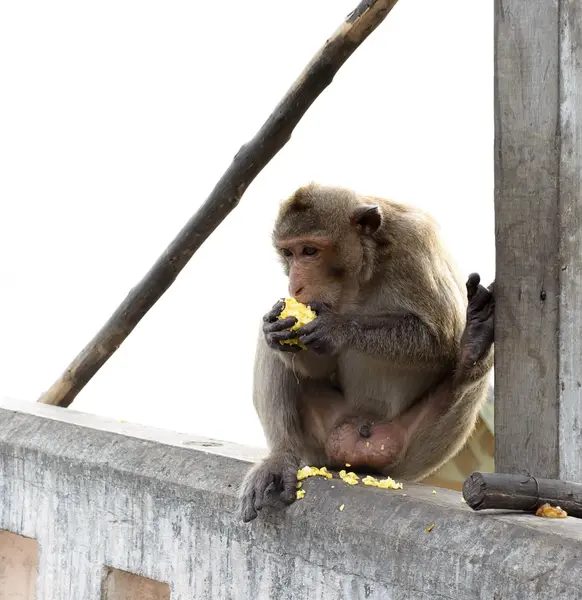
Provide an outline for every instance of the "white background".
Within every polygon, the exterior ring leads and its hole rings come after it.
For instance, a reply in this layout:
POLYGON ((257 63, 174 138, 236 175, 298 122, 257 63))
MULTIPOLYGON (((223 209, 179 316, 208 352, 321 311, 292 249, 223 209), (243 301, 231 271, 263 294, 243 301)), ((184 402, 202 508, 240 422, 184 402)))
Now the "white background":
MULTIPOLYGON (((0 394, 35 401, 100 327, 206 197, 241 145, 251 138, 315 52, 355 6, 358 0, 226 0, 215 2, 101 0, 93 3, 53 0, 49 2, 0 2, 0 394)), ((172 287, 77 398, 72 408, 137 422, 262 446, 265 442, 251 402, 251 373, 258 320, 287 289, 270 245, 270 228, 280 200, 311 179, 422 205, 437 217, 464 273, 478 270, 487 284, 494 276, 493 168, 493 11, 491 3, 462 0, 401 0, 386 20, 345 64, 296 129, 292 139, 250 186, 238 207, 201 248, 172 287)))

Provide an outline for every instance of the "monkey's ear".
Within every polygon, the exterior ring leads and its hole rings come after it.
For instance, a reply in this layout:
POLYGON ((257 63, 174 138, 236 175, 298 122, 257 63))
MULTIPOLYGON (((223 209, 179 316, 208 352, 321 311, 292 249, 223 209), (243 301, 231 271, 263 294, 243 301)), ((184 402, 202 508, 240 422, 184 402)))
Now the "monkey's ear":
POLYGON ((303 211, 311 206, 311 195, 309 186, 302 186, 296 190, 290 199, 290 207, 297 211, 303 211))
POLYGON ((354 209, 351 218, 352 224, 358 226, 364 235, 371 235, 375 233, 381 225, 382 219, 381 213, 378 205, 368 204, 361 205, 354 209))

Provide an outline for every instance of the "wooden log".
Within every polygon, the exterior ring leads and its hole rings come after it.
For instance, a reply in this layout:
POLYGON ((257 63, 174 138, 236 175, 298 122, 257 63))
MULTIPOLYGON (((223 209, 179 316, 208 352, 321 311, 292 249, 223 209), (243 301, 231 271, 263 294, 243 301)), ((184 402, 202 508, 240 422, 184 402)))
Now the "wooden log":
POLYGON ((561 507, 571 516, 582 518, 582 484, 565 481, 541 478, 525 475, 474 472, 464 482, 462 493, 466 502, 473 510, 498 509, 529 511, 533 512, 540 506, 546 503, 561 507))
POLYGON ((582 63, 582 3, 578 0, 495 0, 495 201, 496 249, 495 410, 495 465, 500 472, 518 472, 523 469, 543 477, 582 482, 582 274, 582 63))
POLYGON ((311 105, 331 82, 340 68, 360 45, 382 22, 396 4, 398 0, 363 0, 316 54, 282 99, 251 141, 243 145, 204 203, 186 224, 144 277, 132 290, 100 330, 78 355, 50 388, 39 398, 39 402, 68 408, 77 395, 122 343, 154 304, 165 292, 201 245, 237 205, 246 189, 259 173, 288 141, 295 127, 311 105))

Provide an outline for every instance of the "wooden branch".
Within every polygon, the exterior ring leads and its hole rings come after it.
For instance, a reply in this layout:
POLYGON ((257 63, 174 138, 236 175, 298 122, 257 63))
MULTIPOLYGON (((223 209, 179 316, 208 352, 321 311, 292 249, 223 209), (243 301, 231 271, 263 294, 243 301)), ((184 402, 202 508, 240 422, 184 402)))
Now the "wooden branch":
POLYGON ((243 145, 204 203, 186 224, 144 277, 131 291, 105 324, 57 380, 37 401, 66 408, 101 367, 108 360, 148 311, 165 292, 201 245, 237 205, 248 186, 290 138, 295 126, 324 89, 329 85, 340 68, 365 39, 377 28, 396 4, 398 0, 363 0, 316 54, 251 141, 243 145))
POLYGON ((537 478, 533 476, 474 472, 465 481, 463 487, 463 497, 468 505, 474 510, 495 509, 502 509, 528 511, 534 512, 538 507, 547 502, 554 506, 559 506, 572 516, 582 518, 582 484, 558 480, 537 478))

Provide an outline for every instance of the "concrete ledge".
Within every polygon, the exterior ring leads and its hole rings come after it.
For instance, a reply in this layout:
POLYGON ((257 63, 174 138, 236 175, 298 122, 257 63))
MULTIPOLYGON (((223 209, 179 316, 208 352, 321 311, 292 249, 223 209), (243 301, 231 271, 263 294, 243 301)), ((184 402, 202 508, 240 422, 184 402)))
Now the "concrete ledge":
POLYGON ((0 407, 0 528, 35 539, 40 543, 37 600, 99 600, 105 571, 110 567, 169 584, 172 600, 215 599, 347 599, 356 598, 416 600, 422 599, 571 600, 582 597, 582 522, 576 519, 547 520, 527 515, 474 513, 461 502, 459 493, 406 484, 403 492, 344 485, 340 480, 309 479, 303 484, 307 496, 283 512, 266 509, 254 523, 243 525, 236 515, 236 490, 253 456, 262 454, 229 444, 221 446, 184 446, 193 437, 150 429, 34 403, 3 401, 0 407), (426 527, 434 522, 434 529, 427 534, 426 527))

